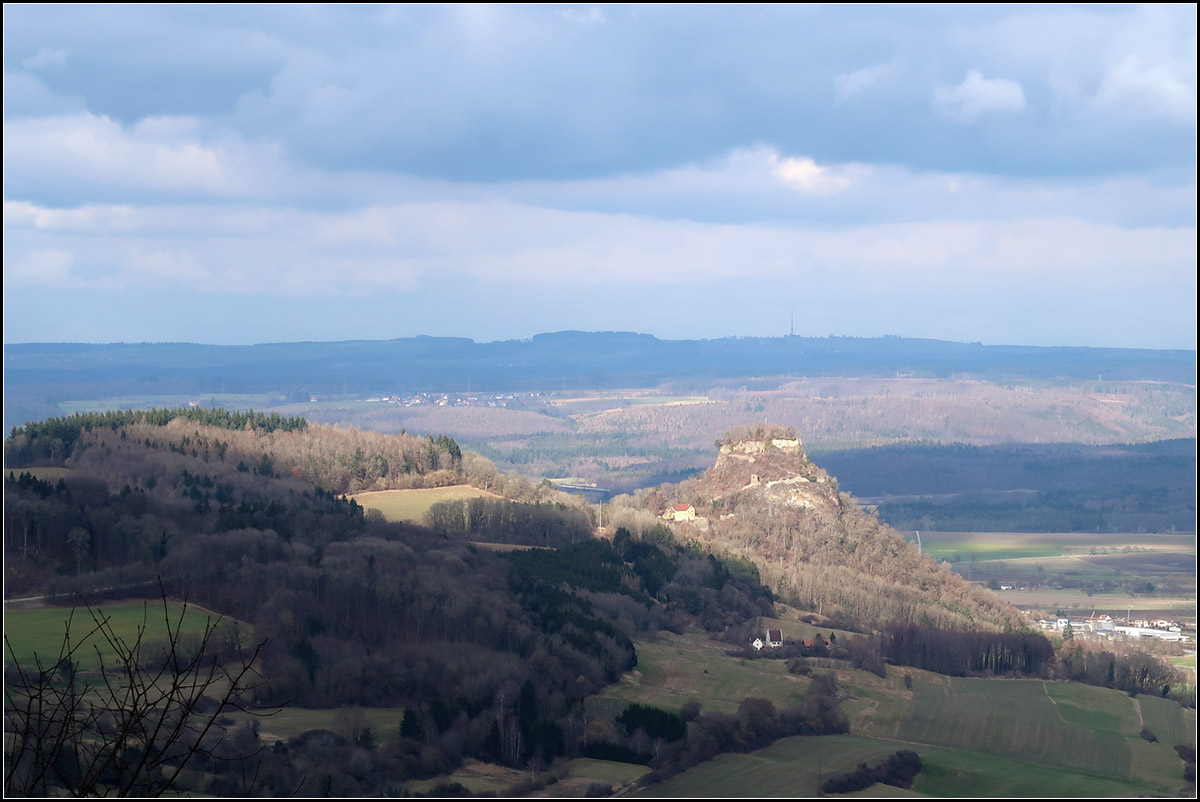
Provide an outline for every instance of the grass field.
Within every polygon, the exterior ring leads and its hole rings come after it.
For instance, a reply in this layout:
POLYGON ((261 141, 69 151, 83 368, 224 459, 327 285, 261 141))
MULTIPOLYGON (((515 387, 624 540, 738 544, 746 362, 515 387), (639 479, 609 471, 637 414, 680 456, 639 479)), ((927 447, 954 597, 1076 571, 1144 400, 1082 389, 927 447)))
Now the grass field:
POLYGON ((446 487, 423 489, 375 491, 356 494, 350 497, 366 509, 379 509, 389 521, 406 521, 422 522, 429 508, 435 503, 450 500, 458 500, 479 497, 497 497, 493 494, 468 485, 457 485, 446 487))
MULTIPOLYGON (((1000 547, 1041 549, 1046 546, 1076 552, 1093 548, 1119 550, 1127 547, 1176 549, 1181 547, 1195 550, 1195 534, 1100 533, 1078 532, 947 532, 921 530, 921 542, 926 550, 934 549, 943 550, 950 544, 959 545, 966 549, 988 550, 1000 547)), ((915 534, 905 532, 906 538, 915 543, 915 534)))
POLYGON ((1128 796, 1145 791, 1145 786, 1137 782, 1042 766, 953 748, 922 746, 906 742, 850 735, 788 738, 754 754, 727 754, 640 793, 641 797, 816 797, 821 779, 853 769, 860 762, 873 763, 902 748, 917 751, 924 765, 910 792, 877 784, 854 796, 870 797, 944 796, 1035 797, 1089 797, 1128 796))
MULTIPOLYGON (((344 709, 312 709, 288 707, 273 711, 267 711, 267 715, 252 716, 245 713, 236 713, 233 717, 243 719, 258 718, 262 742, 269 745, 277 741, 286 741, 311 730, 325 729, 340 733, 342 718, 339 713, 345 714, 344 709)), ((399 726, 404 716, 404 708, 359 708, 372 730, 378 743, 395 743, 399 737, 399 726)))
POLYGON ((995 593, 1000 599, 1023 609, 1037 609, 1091 612, 1096 611, 1124 615, 1126 611, 1140 612, 1144 616, 1154 617, 1151 613, 1161 613, 1165 615, 1188 617, 1194 620, 1196 615, 1196 598, 1169 598, 1161 596, 1133 596, 1127 593, 1095 593, 1090 595, 1075 589, 1055 590, 1039 589, 1026 591, 1020 590, 1002 591, 995 593))
POLYGON ((733 713, 747 696, 770 698, 779 707, 792 705, 802 700, 810 681, 789 674, 782 660, 742 660, 725 656, 724 651, 732 647, 713 643, 698 635, 666 635, 657 642, 637 642, 638 668, 592 701, 598 710, 619 714, 629 702, 650 704, 676 711, 687 701, 698 701, 704 710, 733 713))
POLYGON ((1196 710, 1182 710, 1181 716, 1179 706, 1170 700, 1145 695, 1137 697, 1145 724, 1158 738, 1160 742, 1172 745, 1182 743, 1196 745, 1196 710))
POLYGON ((569 768, 569 777, 605 783, 616 786, 631 783, 649 771, 648 767, 633 764, 587 758, 579 758, 571 761, 569 768))
POLYGON ((1028 558, 1049 558, 1063 556, 1063 547, 1051 544, 1025 543, 1006 543, 1002 541, 945 541, 934 543, 927 542, 926 536, 922 533, 922 542, 923 552, 938 559, 958 563, 974 560, 979 562, 1028 558))
MULTIPOLYGON (((905 747, 918 752, 926 766, 912 792, 936 796, 1124 796, 1140 794, 1173 794, 1182 784, 1182 766, 1172 747, 1175 742, 1194 742, 1195 713, 1167 700, 1145 697, 1134 700, 1117 691, 1078 684, 1035 680, 950 678, 924 671, 892 666, 886 678, 846 668, 837 670, 839 682, 851 695, 843 704, 851 722, 851 735, 787 739, 752 755, 726 755, 646 791, 644 796, 815 796, 818 773, 842 772, 905 747), (1160 740, 1152 745, 1138 736, 1143 719, 1160 740), (914 679, 911 692, 903 687, 906 673, 914 679)), ((743 660, 723 654, 726 647, 708 641, 700 632, 638 644, 639 668, 592 702, 594 711, 616 716, 630 700, 676 711, 687 700, 699 701, 705 711, 733 712, 746 696, 766 697, 779 707, 801 701, 808 682, 788 674, 782 660, 743 660)), ((910 792, 877 786, 862 795, 907 796, 910 792)))
MULTIPOLYGON (((5 610, 4 623, 5 638, 18 662, 28 668, 35 665, 35 656, 46 666, 58 662, 67 623, 72 614, 71 608, 47 607, 38 609, 5 610)), ((143 643, 148 644, 166 637, 166 619, 161 601, 130 601, 100 604, 95 609, 97 615, 110 619, 113 633, 128 643, 132 643, 141 628, 145 628, 143 643)), ((97 627, 86 609, 76 609, 71 624, 72 643, 84 640, 73 661, 79 670, 86 671, 98 667, 97 648, 107 662, 115 653, 104 639, 98 636, 84 638, 97 627)), ((190 605, 182 621, 182 633, 190 635, 201 634, 208 623, 216 621, 216 616, 190 605)), ((184 605, 169 601, 167 609, 173 627, 178 621, 184 605)), ((10 659, 7 648, 4 659, 7 666, 10 659)))
POLYGON ((519 771, 476 761, 468 761, 461 769, 451 774, 425 780, 414 781, 408 784, 408 790, 415 793, 427 794, 436 786, 448 783, 458 783, 464 786, 473 794, 488 794, 503 795, 509 788, 525 779, 526 775, 519 771))
MULTIPOLYGON (((1078 720, 1085 715, 1073 698, 1059 700, 1048 684, 1035 680, 977 680, 956 678, 938 687, 914 682, 914 697, 898 734, 901 739, 921 743, 951 746, 1016 759, 1123 777, 1129 777, 1132 755, 1127 734, 1137 736, 1137 717, 1119 693, 1108 692, 1124 705, 1123 727, 1093 728, 1078 720)), ((1097 690, 1086 686, 1064 686, 1091 699, 1098 698, 1097 690)), ((1114 714, 1107 706, 1102 713, 1114 714)))
MULTIPOLYGON (((1045 613, 1072 613, 1105 612, 1118 618, 1136 610, 1141 616, 1196 621, 1196 539, 1195 534, 954 532, 920 532, 924 552, 949 563, 952 570, 972 581, 1014 586, 1013 590, 997 592, 1003 600, 1018 607, 1045 613)), ((915 534, 907 534, 909 541, 915 541, 915 534)))

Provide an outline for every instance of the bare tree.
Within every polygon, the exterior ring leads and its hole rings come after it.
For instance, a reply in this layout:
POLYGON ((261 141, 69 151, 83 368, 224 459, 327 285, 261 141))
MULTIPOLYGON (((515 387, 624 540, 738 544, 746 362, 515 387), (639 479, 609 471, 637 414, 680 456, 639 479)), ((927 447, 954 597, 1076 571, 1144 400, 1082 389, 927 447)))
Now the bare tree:
POLYGON ((146 636, 150 605, 131 641, 115 632, 111 618, 85 602, 71 611, 57 660, 50 664, 35 656, 35 666, 21 665, 6 634, 5 643, 9 659, 5 679, 5 796, 158 796, 170 789, 190 761, 246 759, 253 755, 228 754, 224 728, 219 722, 229 711, 248 708, 244 699, 261 678, 254 667, 262 642, 250 650, 222 647, 218 633, 220 619, 208 618, 200 635, 186 635, 182 629, 187 603, 173 620, 164 591, 162 599, 166 642, 154 643, 146 636), (90 645, 99 668, 83 672, 76 667, 90 645))

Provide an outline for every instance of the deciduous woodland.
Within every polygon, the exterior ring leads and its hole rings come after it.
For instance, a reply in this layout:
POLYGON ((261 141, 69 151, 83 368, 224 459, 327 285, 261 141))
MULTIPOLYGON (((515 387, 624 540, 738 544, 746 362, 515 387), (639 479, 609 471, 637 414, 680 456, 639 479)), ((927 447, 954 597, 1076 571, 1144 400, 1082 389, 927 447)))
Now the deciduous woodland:
MULTIPOLYGON (((79 416, 16 428, 5 445, 4 557, 7 596, 47 596, 56 605, 167 593, 245 625, 258 649, 253 667, 261 676, 244 701, 262 707, 403 709, 398 732, 378 733, 356 718, 340 732, 318 729, 284 741, 261 743, 257 720, 224 720, 220 727, 231 750, 209 750, 166 783, 179 792, 284 795, 298 792, 350 796, 399 792, 411 780, 442 775, 469 759, 536 769, 564 756, 595 755, 647 763, 658 780, 724 752, 760 748, 783 736, 846 731, 836 677, 802 663, 793 666, 798 702, 787 706, 747 697, 734 716, 712 711, 633 707, 603 715, 587 700, 639 664, 634 641, 664 633, 705 632, 736 641, 775 616, 780 598, 861 636, 828 647, 827 658, 885 673, 883 658, 945 672, 1083 676, 1122 686, 1127 664, 1074 653, 1058 660, 1041 634, 992 634, 1021 627, 1015 611, 926 558, 836 490, 836 481, 807 459, 794 431, 766 429, 731 433, 712 471, 696 480, 614 503, 605 537, 596 537, 592 512, 583 502, 522 478, 505 475, 446 436, 384 435, 272 416, 180 411, 79 416), (505 496, 435 504, 425 525, 390 522, 343 497, 348 491, 450 485, 465 481, 505 496), (666 526, 657 514, 669 501, 694 504, 703 521, 666 526), (501 552, 479 545, 495 543, 542 548, 501 552), (948 656, 965 645, 971 654, 964 663, 948 656)), ((1168 694, 1173 677, 1146 673, 1135 690, 1168 694)), ((19 730, 9 744, 34 736, 19 730)))

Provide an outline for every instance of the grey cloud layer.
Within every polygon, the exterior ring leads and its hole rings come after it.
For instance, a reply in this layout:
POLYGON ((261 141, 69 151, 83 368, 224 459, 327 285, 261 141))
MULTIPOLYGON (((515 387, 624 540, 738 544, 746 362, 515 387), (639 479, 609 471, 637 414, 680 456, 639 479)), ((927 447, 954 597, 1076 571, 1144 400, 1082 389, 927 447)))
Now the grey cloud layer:
POLYGON ((835 333, 895 333, 1015 342, 1029 335, 1076 343, 1186 345, 1195 339, 1195 7, 1030 8, 509 6, 105 7, 5 6, 5 339, 53 339, 64 316, 89 338, 178 339, 172 325, 206 333, 199 306, 183 303, 174 318, 137 309, 199 294, 231 308, 260 301, 278 312, 230 315, 222 341, 278 339, 278 325, 294 325, 299 339, 313 304, 330 303, 320 336, 400 336, 451 320, 410 311, 461 302, 460 335, 506 337, 559 327, 628 328, 684 337, 755 333, 720 312, 724 298, 769 296, 780 309, 820 292, 832 311, 811 321, 835 333), (583 293, 608 298, 608 308, 572 319, 562 300, 583 293), (1024 322, 1049 310, 1062 318, 1037 331, 1024 322), (686 313, 651 300, 671 294, 687 299, 686 313), (485 310, 498 297, 511 304, 511 317, 485 310), (1008 310, 980 310, 979 298, 1008 302, 1008 310))
POLYGON ((36 6, 5 9, 5 70, 19 90, 5 100, 8 115, 43 112, 50 96, 82 100, 89 111, 131 124, 150 115, 218 117, 246 138, 281 141, 295 158, 330 167, 383 169, 462 180, 573 177, 649 169, 701 160, 762 141, 825 161, 869 160, 971 172, 1098 173, 1193 162, 1195 110, 1195 11, 1193 7, 1011 9, 1000 7, 958 9, 757 7, 745 9, 607 7, 601 10, 536 7, 201 8, 125 7, 96 10, 36 6), (1013 116, 1001 130, 955 125, 990 112, 1013 116), (1137 141, 1094 135, 1098 122, 1138 133, 1137 141))

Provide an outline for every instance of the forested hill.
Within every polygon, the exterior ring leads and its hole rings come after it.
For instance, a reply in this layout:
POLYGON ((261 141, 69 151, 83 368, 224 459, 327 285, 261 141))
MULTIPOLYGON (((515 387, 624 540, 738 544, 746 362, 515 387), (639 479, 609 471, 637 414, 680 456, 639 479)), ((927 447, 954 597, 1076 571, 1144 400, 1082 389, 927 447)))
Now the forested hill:
MULTIPOLYGON (((518 767, 579 752, 584 699, 636 664, 632 635, 701 626, 717 633, 773 614, 772 599, 752 567, 677 545, 664 528, 618 532, 612 541, 594 539, 588 513, 561 503, 523 505, 490 498, 455 530, 444 515, 436 529, 389 522, 322 486, 322 481, 360 481, 387 467, 375 478, 413 485, 462 478, 471 459, 449 439, 378 435, 275 417, 125 413, 54 421, 17 430, 9 440, 4 485, 4 573, 7 598, 44 595, 61 604, 164 592, 253 627, 254 641, 265 641, 255 668, 263 674, 253 700, 264 705, 407 708, 399 742, 379 752, 377 772, 328 765, 329 732, 292 740, 286 748, 246 749, 245 754, 266 755, 273 767, 260 792, 280 797, 295 793, 308 771, 326 779, 328 796, 383 796, 398 781, 442 774, 469 757, 518 767), (478 526, 501 530, 508 542, 557 544, 557 550, 502 554, 480 546, 478 526)), ((810 731, 823 732, 824 723, 810 716, 802 722, 810 731)), ((235 784, 218 795, 239 795, 235 784)))
POLYGON ((992 379, 1152 380, 1195 384, 1196 351, 1099 348, 1000 346, 906 338, 797 337, 665 341, 650 335, 618 332, 557 332, 520 340, 480 343, 461 338, 420 337, 382 341, 309 342, 229 346, 172 343, 102 344, 5 344, 6 423, 28 420, 19 410, 40 401, 127 395, 247 393, 277 392, 305 401, 310 393, 458 392, 470 389, 500 391, 647 386, 671 380, 708 382, 723 378, 790 375, 886 376, 905 375, 940 377, 962 375, 992 379))
POLYGON ((853 497, 838 490, 837 480, 808 459, 797 433, 789 427, 756 426, 733 431, 722 438, 716 464, 702 475, 676 485, 644 492, 640 497, 642 504, 658 510, 682 503, 694 506, 699 522, 675 524, 679 532, 711 549, 725 551, 756 563, 766 584, 795 605, 876 628, 910 624, 951 629, 1005 629, 1022 626, 1018 611, 978 586, 970 584, 918 550, 893 529, 861 510, 853 497))

